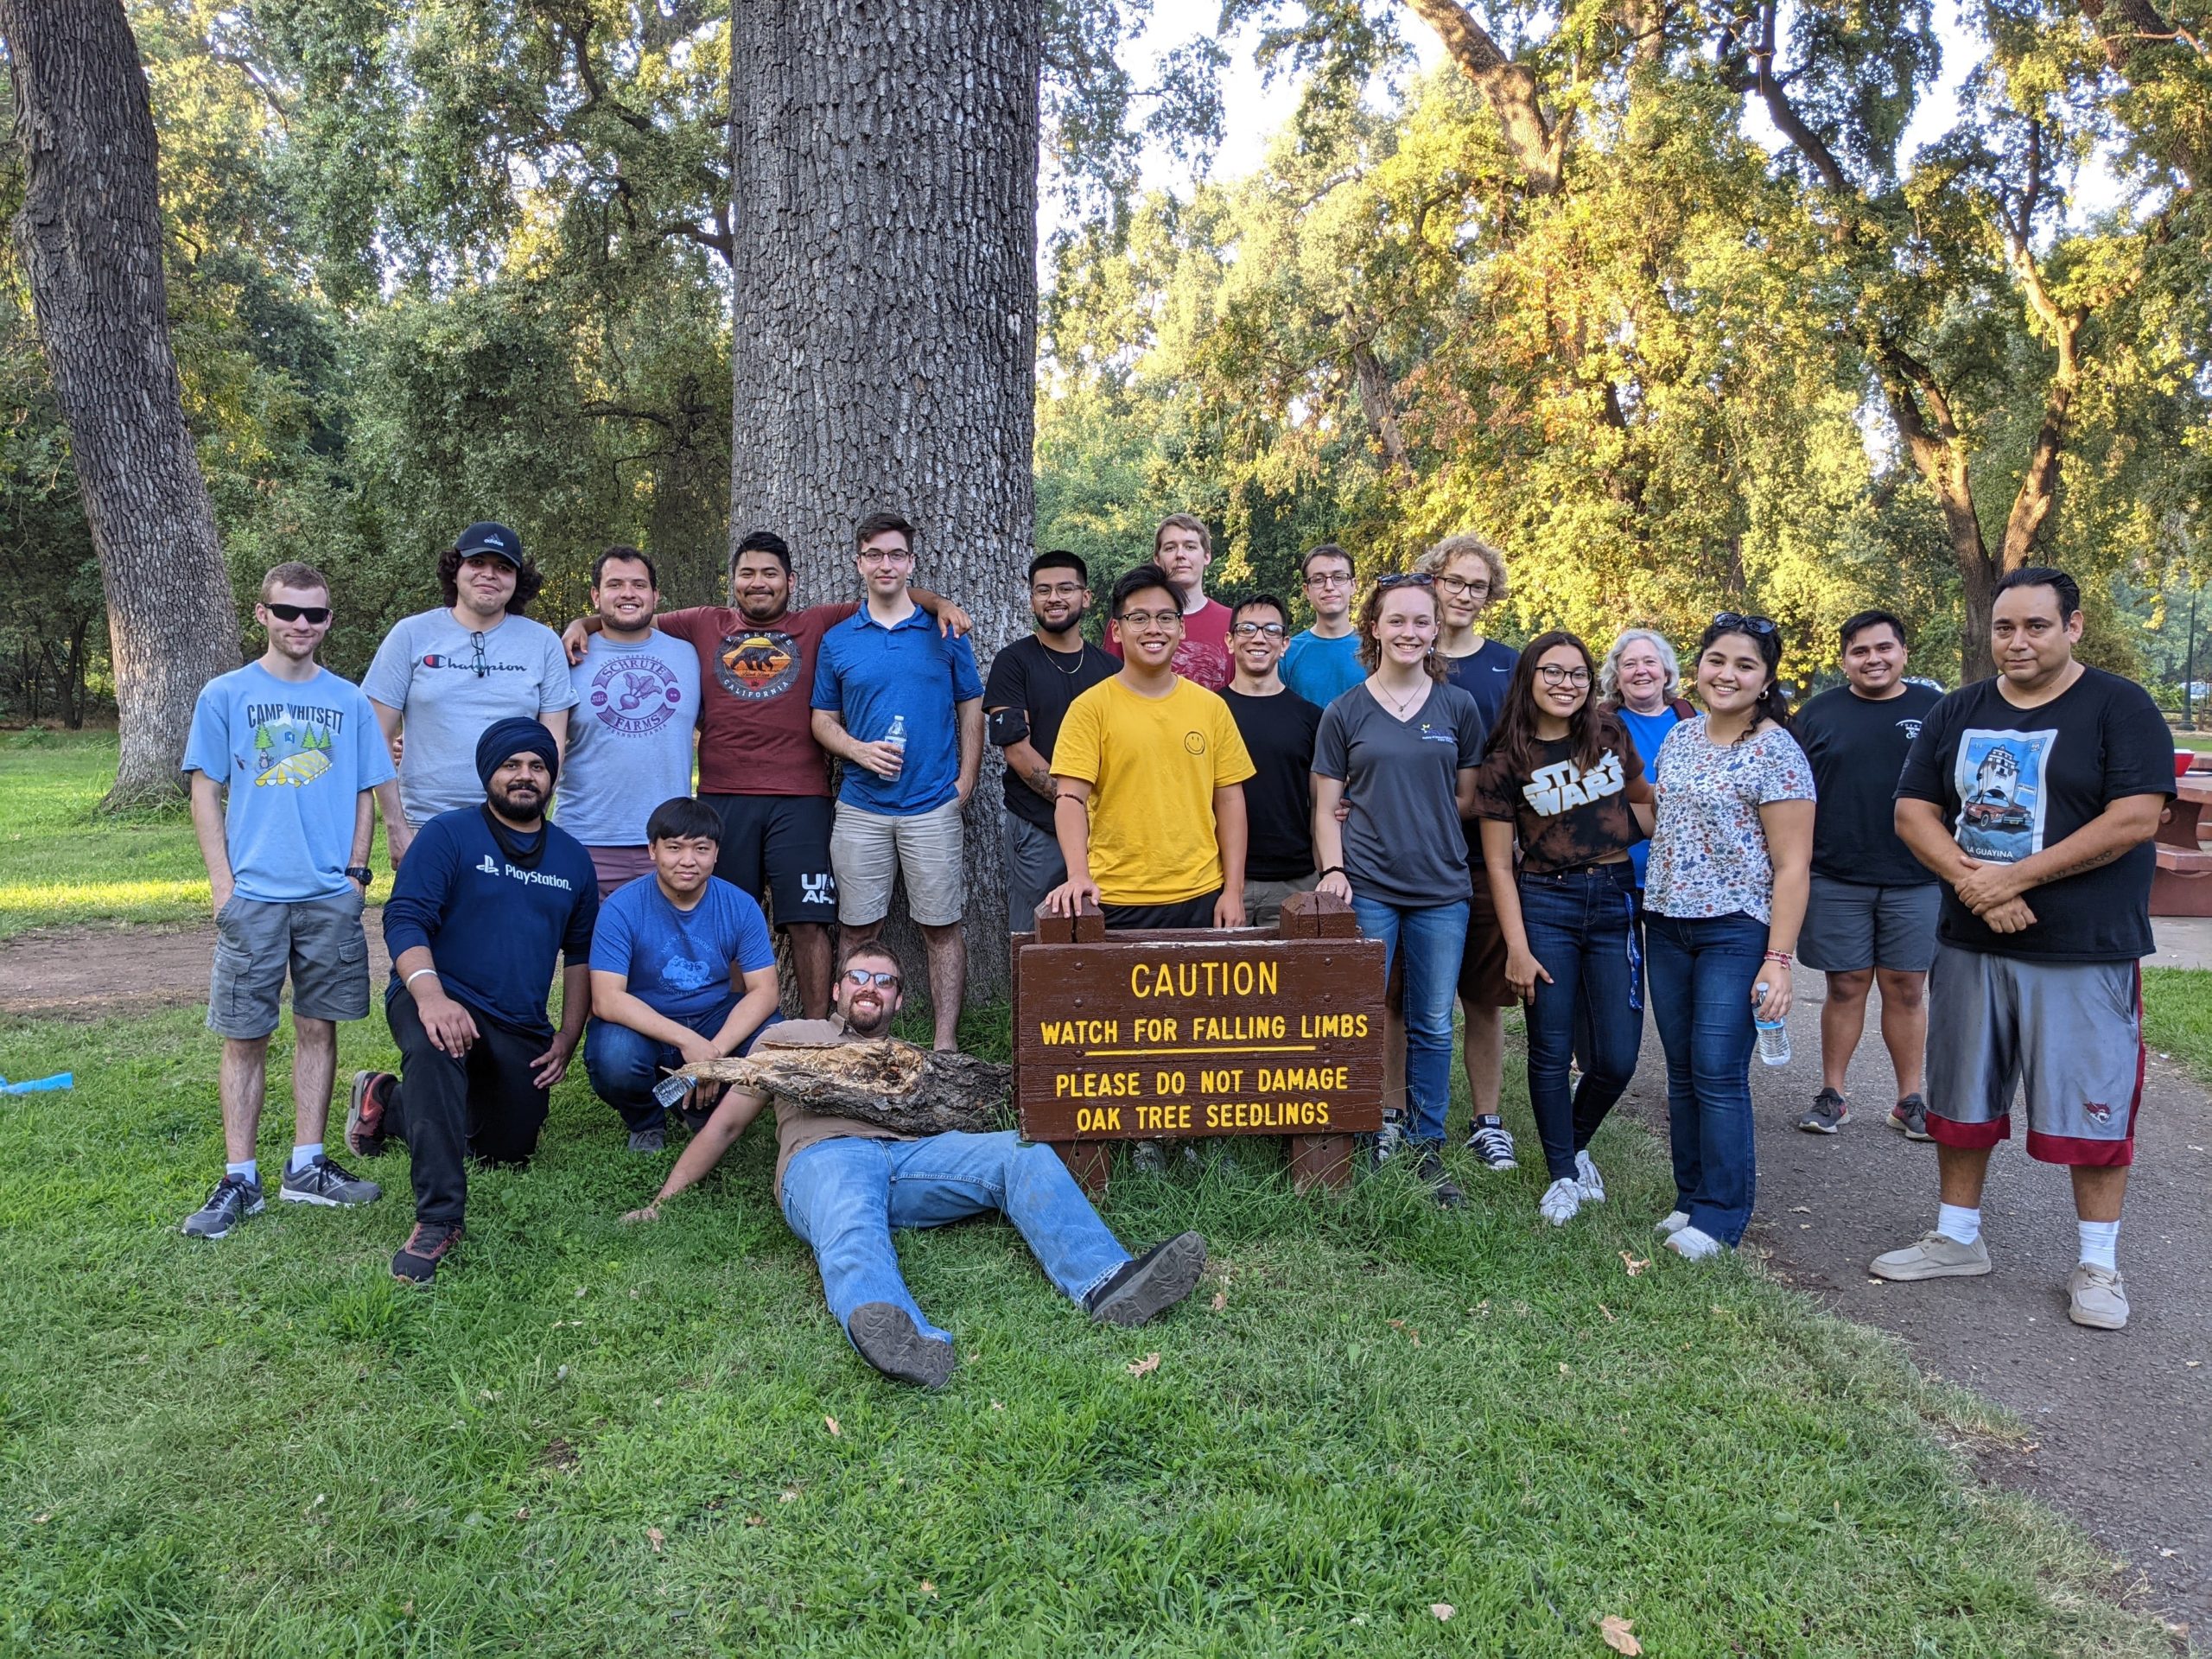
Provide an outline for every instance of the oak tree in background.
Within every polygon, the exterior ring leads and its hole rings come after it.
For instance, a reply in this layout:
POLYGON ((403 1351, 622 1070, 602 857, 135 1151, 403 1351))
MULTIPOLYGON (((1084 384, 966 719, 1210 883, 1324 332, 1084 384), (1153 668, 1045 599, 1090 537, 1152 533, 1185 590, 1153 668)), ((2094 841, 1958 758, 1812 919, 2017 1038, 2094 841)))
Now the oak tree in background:
POLYGON ((130 804, 180 793, 179 766, 198 690, 210 677, 238 664, 239 633, 212 508, 184 412, 169 332, 162 245, 157 143, 143 68, 120 0, 0 0, 0 38, 6 41, 27 183, 14 230, 73 455, 105 593, 121 737, 120 770, 108 806, 130 804))

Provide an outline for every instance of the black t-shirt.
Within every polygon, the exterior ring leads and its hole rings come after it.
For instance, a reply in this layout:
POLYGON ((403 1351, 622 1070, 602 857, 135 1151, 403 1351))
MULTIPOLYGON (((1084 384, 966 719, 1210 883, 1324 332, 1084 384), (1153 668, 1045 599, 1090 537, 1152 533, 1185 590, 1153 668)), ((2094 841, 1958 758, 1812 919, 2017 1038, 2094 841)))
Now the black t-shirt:
MULTIPOLYGON (((2148 694, 2129 680, 2086 667, 2078 681, 2058 697, 2034 709, 2016 709, 2002 696, 1999 679, 1984 680, 1943 696, 1925 718, 1897 783, 1897 797, 1936 804, 1965 854, 1985 863, 2015 863, 2071 836, 2117 798, 2174 792, 2172 736, 2148 694)), ((2147 842, 2102 867, 2031 888, 2023 896, 2037 920, 2018 934, 1996 934, 1964 906, 1946 883, 1939 938, 1956 947, 2024 958, 2065 962, 2116 962, 2139 958, 2155 949, 2147 912, 2156 853, 2147 842)))
POLYGON ((1811 868, 1831 880, 1876 886, 1916 886, 1933 881, 1936 876, 1917 861, 1894 832, 1894 805, 1899 776, 1925 716, 1941 700, 1942 693, 1924 685, 1907 683, 1897 695, 1880 701, 1863 697, 1847 685, 1833 689, 1811 699, 1792 721, 1792 729, 1812 766, 1818 798, 1811 868))
POLYGON ((1606 746, 1596 767, 1586 770, 1577 764, 1571 739, 1538 740, 1526 772, 1510 767, 1507 755, 1493 750, 1478 771, 1475 785, 1475 818, 1513 823, 1519 842, 1522 869, 1538 874, 1577 868, 1624 856, 1644 836, 1629 809, 1630 801, 1649 804, 1653 798, 1640 756, 1624 730, 1618 744, 1606 746))
MULTIPOLYGON (((1488 638, 1474 653, 1445 659, 1447 680, 1471 695, 1480 715, 1484 736, 1496 731, 1519 654, 1518 651, 1488 638)), ((1484 865, 1477 819, 1463 821, 1469 866, 1478 872, 1484 865)))
POLYGON ((1287 690, 1272 696, 1248 696, 1226 688, 1219 694, 1228 705, 1256 771, 1243 785, 1249 823, 1248 877, 1253 880, 1278 881, 1298 880, 1313 873, 1311 774, 1316 734, 1323 714, 1319 707, 1287 690))
MULTIPOLYGON (((1117 673, 1120 663, 1086 640, 1079 653, 1062 653, 1046 647, 1032 634, 1007 645, 992 659, 982 700, 987 711, 1007 709, 1026 710, 1029 744, 1048 762, 1067 710, 1077 695, 1117 673)), ((1053 804, 1033 790, 1009 768, 1003 779, 1007 810, 1048 833, 1054 831, 1053 804)))

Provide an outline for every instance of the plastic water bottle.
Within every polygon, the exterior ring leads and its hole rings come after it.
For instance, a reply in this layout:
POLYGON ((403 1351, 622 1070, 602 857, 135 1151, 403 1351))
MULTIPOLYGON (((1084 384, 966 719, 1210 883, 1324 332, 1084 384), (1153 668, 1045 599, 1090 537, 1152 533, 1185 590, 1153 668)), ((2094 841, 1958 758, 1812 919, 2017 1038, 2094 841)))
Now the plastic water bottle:
POLYGON ((899 751, 902 755, 907 745, 907 726, 903 714, 895 715, 882 741, 899 751))
MULTIPOLYGON (((1758 1053, 1762 1061, 1770 1065, 1777 1066, 1788 1064, 1791 1058, 1790 1040, 1785 1020, 1769 1020, 1758 1019, 1755 1011, 1755 1024, 1758 1053)), ((1766 982, 1760 982, 1756 988, 1757 999, 1763 1003, 1769 988, 1766 982)))

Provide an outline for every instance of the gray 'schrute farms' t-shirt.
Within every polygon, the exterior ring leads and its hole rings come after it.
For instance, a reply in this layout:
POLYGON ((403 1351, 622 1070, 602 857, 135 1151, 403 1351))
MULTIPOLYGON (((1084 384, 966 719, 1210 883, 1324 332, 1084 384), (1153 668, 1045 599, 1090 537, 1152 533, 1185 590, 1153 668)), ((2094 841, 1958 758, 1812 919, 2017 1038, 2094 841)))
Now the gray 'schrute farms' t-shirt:
POLYGON ((403 618, 380 644, 360 688, 372 701, 403 713, 404 745, 398 782, 406 818, 416 829, 438 813, 480 803, 485 792, 475 770, 475 743, 490 724, 512 715, 530 718, 570 709, 576 701, 564 652, 552 630, 524 616, 508 613, 496 627, 480 632, 463 627, 443 607, 403 618))
POLYGON ((568 745, 556 797, 555 820, 588 847, 639 847, 646 844, 645 827, 652 814, 664 801, 692 793, 694 734, 702 702, 699 655, 689 643, 654 630, 640 645, 616 645, 601 633, 590 636, 586 658, 570 671, 577 702, 570 715, 568 745))
POLYGON ((1343 781, 1350 815, 1343 825, 1344 868, 1355 895, 1404 906, 1440 906, 1465 899, 1471 891, 1466 844, 1456 803, 1458 772, 1478 765, 1486 736, 1482 714, 1470 694, 1447 683, 1433 684, 1425 702, 1406 721, 1391 715, 1363 683, 1340 695, 1325 710, 1315 742, 1313 772, 1343 781))

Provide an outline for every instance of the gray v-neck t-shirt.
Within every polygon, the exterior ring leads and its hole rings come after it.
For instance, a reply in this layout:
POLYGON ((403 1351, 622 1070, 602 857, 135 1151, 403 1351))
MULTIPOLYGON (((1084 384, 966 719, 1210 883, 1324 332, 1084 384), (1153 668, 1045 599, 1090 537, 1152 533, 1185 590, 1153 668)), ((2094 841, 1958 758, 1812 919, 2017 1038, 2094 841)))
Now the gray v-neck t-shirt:
POLYGON ((1426 702, 1406 721, 1395 718, 1362 683, 1334 699, 1324 713, 1315 743, 1313 771, 1343 781, 1350 814, 1343 826, 1344 871, 1356 895, 1401 906, 1434 906, 1465 899, 1471 890, 1465 840, 1456 804, 1458 772, 1478 765, 1487 736, 1482 715, 1471 696, 1449 683, 1433 685, 1426 702))

